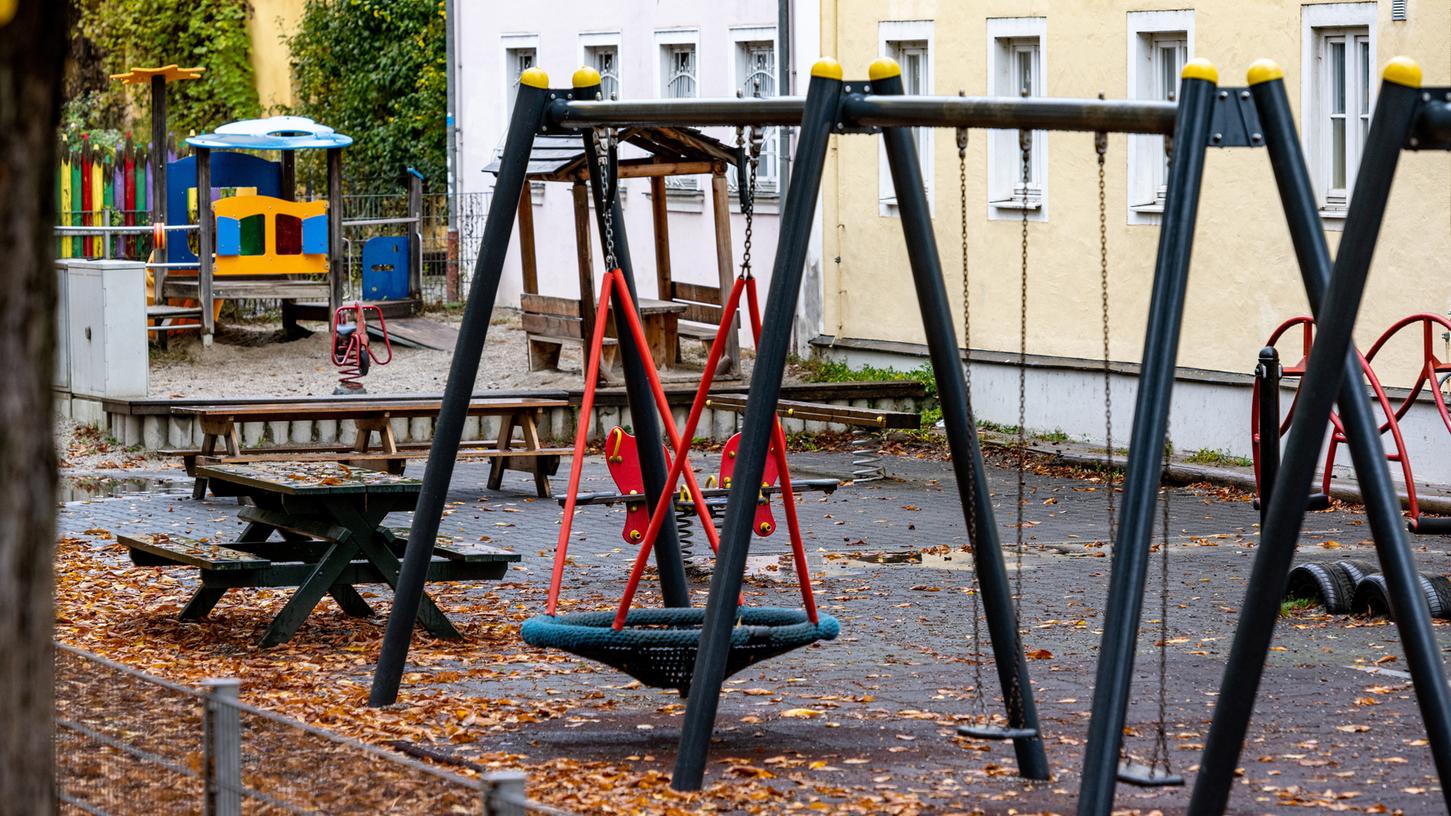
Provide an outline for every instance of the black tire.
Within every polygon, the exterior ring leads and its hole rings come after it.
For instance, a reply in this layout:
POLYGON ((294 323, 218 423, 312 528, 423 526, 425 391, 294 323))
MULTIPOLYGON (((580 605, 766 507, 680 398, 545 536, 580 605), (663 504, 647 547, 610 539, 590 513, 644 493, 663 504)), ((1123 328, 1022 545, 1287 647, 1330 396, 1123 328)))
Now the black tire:
POLYGON ((1433 591, 1440 602, 1438 614, 1433 606, 1433 616, 1443 619, 1451 619, 1451 577, 1443 576, 1430 576, 1425 578, 1432 587, 1433 591))
POLYGON ((1318 601, 1330 614, 1346 614, 1351 612, 1355 586, 1346 570, 1338 564, 1311 562, 1295 566, 1289 574, 1285 595, 1287 599, 1312 599, 1318 601))
POLYGON ((1367 576, 1356 585, 1353 600, 1353 613, 1358 614, 1365 614, 1379 616, 1388 615, 1390 608, 1386 583, 1384 576, 1379 573, 1367 576))
MULTIPOLYGON (((1390 615, 1389 595, 1385 577, 1379 573, 1365 577, 1357 586, 1354 596, 1354 608, 1356 613, 1383 615, 1390 615)), ((1418 583, 1433 618, 1451 619, 1451 578, 1417 574, 1418 583)))
POLYGON ((1378 565, 1373 562, 1355 559, 1344 559, 1335 562, 1336 566, 1340 567, 1350 579, 1352 587, 1357 585, 1366 577, 1379 571, 1378 565))

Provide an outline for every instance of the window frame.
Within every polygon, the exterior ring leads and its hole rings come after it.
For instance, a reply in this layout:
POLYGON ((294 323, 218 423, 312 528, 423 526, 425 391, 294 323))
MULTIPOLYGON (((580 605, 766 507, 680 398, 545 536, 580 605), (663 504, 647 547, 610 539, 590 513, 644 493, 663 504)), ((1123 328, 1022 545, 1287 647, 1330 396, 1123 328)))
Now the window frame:
POLYGON ((611 32, 590 32, 579 34, 580 64, 592 67, 602 74, 601 93, 604 99, 623 98, 623 84, 621 56, 622 52, 622 39, 619 31, 611 32), (599 67, 598 56, 607 49, 613 52, 614 67, 613 74, 608 74, 599 67), (613 79, 613 87, 609 86, 613 79))
POLYGON ((531 62, 529 68, 539 65, 539 34, 509 34, 501 36, 502 54, 502 68, 501 75, 504 79, 504 96, 506 119, 512 112, 517 96, 517 91, 520 77, 524 69, 517 70, 518 58, 524 52, 530 52, 531 62))
MULTIPOLYGON (((1194 57, 1195 14, 1193 10, 1127 12, 1128 40, 1127 89, 1129 98, 1146 101, 1163 99, 1163 67, 1160 61, 1160 47, 1170 42, 1182 41, 1181 64, 1194 57)), ((1128 177, 1127 198, 1128 224, 1159 224, 1167 179, 1167 161, 1164 137, 1142 134, 1133 134, 1128 137, 1127 166, 1128 177)), ((1176 84, 1180 72, 1174 72, 1176 84)))
MULTIPOLYGON (((762 99, 778 96, 779 73, 778 69, 779 45, 775 26, 753 25, 733 27, 730 31, 731 46, 728 53, 728 70, 733 94, 738 90, 744 98, 752 96, 751 90, 745 86, 745 81, 752 72, 751 52, 763 46, 769 46, 771 68, 769 93, 761 93, 762 99)), ((773 196, 779 191, 779 171, 780 127, 766 127, 764 133, 757 179, 761 196, 773 196)), ((728 172, 728 182, 732 190, 739 188, 736 170, 733 166, 728 172)))
POLYGON ((1355 78, 1355 68, 1361 68, 1366 79, 1365 98, 1359 100, 1355 84, 1346 82, 1347 121, 1353 107, 1364 108, 1355 112, 1367 122, 1375 104, 1377 87, 1374 72, 1377 56, 1377 3, 1369 2, 1316 4, 1302 7, 1301 56, 1302 60, 1301 97, 1301 135, 1321 216, 1331 228, 1338 228, 1346 215, 1355 179, 1363 137, 1360 128, 1346 128, 1345 188, 1332 188, 1333 160, 1329 122, 1331 85, 1325 53, 1330 40, 1346 37, 1349 46, 1363 36, 1367 54, 1362 59, 1358 48, 1346 48, 1346 72, 1348 80, 1355 78))
MULTIPOLYGON (((879 53, 896 60, 903 70, 904 93, 933 94, 935 81, 935 28, 933 20, 891 20, 879 22, 879 53), (921 74, 918 89, 913 89, 908 62, 904 57, 913 52, 920 57, 921 74)), ((935 211, 935 133, 933 128, 914 129, 924 183, 924 190, 928 202, 929 214, 935 211)), ((879 216, 898 217, 896 192, 893 184, 884 146, 879 145, 879 216)))
MULTIPOLYGON (((1022 183, 1022 167, 1018 132, 991 129, 988 134, 988 217, 993 220, 1020 219, 1026 209, 1029 220, 1046 221, 1048 217, 1049 184, 1048 179, 1048 133, 1036 129, 1031 136, 1030 181, 1026 190, 1022 183)), ((1047 96, 1047 22, 1045 17, 1015 17, 987 19, 988 91, 991 96, 1021 96, 1020 86, 1015 78, 1022 54, 1031 52, 1035 57, 1036 72, 1032 78, 1031 96, 1047 96)))
MULTIPOLYGON (((700 34, 699 29, 663 29, 655 32, 655 53, 654 57, 656 94, 662 99, 676 99, 699 98, 701 92, 703 65, 701 57, 700 34), (687 48, 693 53, 693 94, 687 97, 667 95, 671 59, 667 56, 687 48)), ((670 176, 665 178, 667 195, 697 197, 702 195, 699 179, 693 176, 670 176)))

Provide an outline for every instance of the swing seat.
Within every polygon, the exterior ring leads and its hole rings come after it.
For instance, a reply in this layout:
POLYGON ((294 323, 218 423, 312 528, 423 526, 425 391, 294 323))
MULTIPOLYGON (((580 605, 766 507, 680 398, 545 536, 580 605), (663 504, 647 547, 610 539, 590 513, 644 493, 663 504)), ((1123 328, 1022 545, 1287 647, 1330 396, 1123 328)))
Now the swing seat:
MULTIPOLYGON (((687 697, 699 646, 705 609, 699 608, 631 609, 621 630, 613 630, 614 612, 581 612, 555 616, 539 615, 525 621, 520 632, 525 642, 537 647, 558 649, 611 666, 652 687, 674 689, 687 697)), ((728 677, 753 664, 823 640, 834 640, 840 633, 838 620, 823 613, 814 625, 803 610, 762 607, 740 609, 732 632, 725 673, 728 677)))
POLYGON ((957 733, 962 736, 981 740, 1004 741, 1033 738, 1038 736, 1037 730, 1032 728, 1019 728, 986 724, 966 724, 957 726, 957 733))
POLYGON ((1183 776, 1160 768, 1135 762, 1127 761, 1120 763, 1117 773, 1117 780, 1126 784, 1147 788, 1184 786, 1185 781, 1183 776))

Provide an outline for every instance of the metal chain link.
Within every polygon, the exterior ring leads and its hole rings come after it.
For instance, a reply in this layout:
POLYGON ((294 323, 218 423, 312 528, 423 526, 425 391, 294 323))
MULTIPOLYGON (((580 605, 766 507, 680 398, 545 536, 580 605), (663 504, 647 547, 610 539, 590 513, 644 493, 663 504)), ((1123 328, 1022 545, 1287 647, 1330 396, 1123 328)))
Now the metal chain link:
POLYGON ((1167 704, 1168 600, 1169 577, 1170 515, 1171 490, 1168 483, 1169 459, 1172 448, 1170 425, 1170 418, 1166 415, 1164 459, 1161 477, 1162 510, 1161 521, 1160 554, 1160 614, 1158 632, 1158 664, 1157 713, 1155 741, 1150 762, 1150 768, 1162 767, 1165 775, 1173 774, 1167 735, 1167 704))
POLYGON ((614 270, 617 266, 614 237, 613 212, 613 200, 617 194, 616 181, 611 176, 611 156, 615 149, 616 134, 613 128, 595 127, 593 131, 602 198, 601 213, 604 234, 603 238, 604 261, 606 271, 614 270))
MULTIPOLYGON (((1115 475, 1114 469, 1113 420, 1111 385, 1112 375, 1110 357, 1110 321, 1109 264, 1107 236, 1107 217, 1105 172, 1108 137, 1106 132, 1095 133, 1095 146, 1097 154, 1098 208, 1102 349, 1102 363, 1105 423, 1105 440, 1107 456, 1104 483, 1106 493, 1107 531, 1107 543, 1111 548, 1116 540, 1115 475)), ((1099 99, 1104 98, 1104 93, 1099 93, 1099 99)))
MULTIPOLYGON (((752 278, 752 264, 753 222, 755 199, 757 191, 758 170, 764 137, 763 128, 754 125, 750 128, 749 147, 747 155, 748 178, 743 181, 742 211, 745 223, 744 228, 742 261, 740 265, 742 278, 752 278)), ((740 148, 745 145, 744 127, 737 127, 737 144, 740 148)))
MULTIPOLYGON (((1020 130, 1019 135, 1022 169, 1023 196, 1020 223, 1020 315, 1018 361, 1017 481, 1016 488, 1015 527, 1014 628, 1020 653, 1023 646, 1023 633, 1021 617, 1024 540, 1024 505, 1026 498, 1027 440, 1026 429, 1026 364, 1029 296, 1029 265, 1028 192, 1031 179, 1032 131, 1020 130)), ((1022 711, 1022 692, 1018 666, 1014 665, 1012 673, 1013 680, 1011 690, 1013 705, 1009 706, 1010 711, 1022 711)))

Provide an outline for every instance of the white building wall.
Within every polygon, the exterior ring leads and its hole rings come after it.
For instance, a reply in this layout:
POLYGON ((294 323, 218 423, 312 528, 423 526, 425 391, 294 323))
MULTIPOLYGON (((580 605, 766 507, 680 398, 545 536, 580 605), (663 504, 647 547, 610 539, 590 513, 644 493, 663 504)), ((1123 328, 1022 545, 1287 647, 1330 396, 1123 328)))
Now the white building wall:
MULTIPOLYGON (((509 82, 504 49, 528 42, 538 43, 536 65, 548 72, 553 87, 568 87, 573 70, 583 64, 585 45, 618 35, 621 99, 661 97, 661 42, 686 39, 697 43, 698 97, 734 97, 736 93, 736 42, 751 28, 749 39, 776 36, 777 0, 675 0, 660 3, 617 0, 500 3, 495 0, 459 0, 457 61, 460 194, 488 192, 495 179, 481 169, 496 157, 507 123, 509 82)), ((535 193, 535 226, 540 293, 576 297, 579 292, 571 192, 568 184, 554 183, 535 193)), ((669 221, 673 280, 711 285, 718 283, 707 176, 697 182, 705 195, 693 199, 671 196, 669 221)), ((657 297, 648 179, 632 179, 621 185, 636 280, 643 297, 657 297)), ((818 3, 794 0, 792 62, 796 79, 790 92, 802 92, 819 48, 818 3)), ((819 216, 795 333, 801 348, 820 331, 821 254, 819 216)), ((768 288, 777 235, 777 201, 762 199, 758 205, 752 254, 763 299, 768 288)), ((516 229, 500 288, 498 304, 516 307, 523 287, 516 229)), ((739 265, 745 222, 732 198, 732 244, 739 265)), ((730 145, 736 142, 733 128, 712 128, 705 132, 730 145)), ((602 267, 598 236, 593 237, 596 288, 602 267)), ((744 331, 741 342, 752 346, 744 331)))

